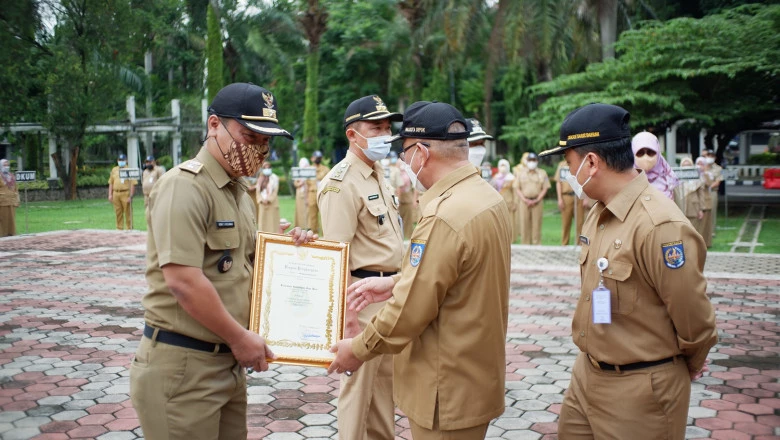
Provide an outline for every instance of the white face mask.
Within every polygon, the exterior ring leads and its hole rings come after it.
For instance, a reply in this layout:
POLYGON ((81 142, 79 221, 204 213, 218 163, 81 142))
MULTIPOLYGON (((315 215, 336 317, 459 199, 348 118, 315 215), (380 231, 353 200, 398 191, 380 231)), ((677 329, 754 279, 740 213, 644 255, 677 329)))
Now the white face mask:
POLYGON ((119 167, 123 167, 126 166, 126 161, 121 161, 121 160, 117 162, 119 167))
POLYGON ((715 158, 711 157, 707 157, 705 160, 707 164, 714 164, 715 162, 715 158))
POLYGON ((391 146, 388 140, 393 136, 389 135, 386 135, 367 138, 357 131, 355 129, 355 133, 367 140, 367 148, 362 150, 369 160, 374 161, 384 159, 389 154, 391 146))
POLYGON ((272 173, 272 169, 268 168, 266 168, 262 170, 262 173, 266 176, 270 176, 272 173))
POLYGON ((584 194, 583 187, 591 180, 590 176, 583 184, 579 184, 577 177, 585 162, 584 158, 576 173, 574 174, 569 173, 564 179, 571 187, 575 194, 579 199, 582 199, 584 194))
POLYGON ((469 160, 475 167, 480 167, 483 159, 486 153, 486 147, 482 146, 469 147, 469 160))
POLYGON ((412 185, 420 192, 424 192, 428 189, 420 183, 418 176, 422 170, 423 166, 415 173, 414 173, 410 164, 412 163, 417 151, 422 147, 418 146, 408 164, 404 168, 404 170, 410 179, 412 185))
POLYGON ((637 166, 641 169, 646 172, 650 171, 657 164, 658 160, 658 155, 651 156, 647 154, 640 157, 635 156, 635 162, 637 166))
POLYGON ((537 168, 538 164, 538 162, 536 161, 527 161, 527 168, 528 166, 529 170, 533 170, 537 168))
POLYGON ((9 173, 10 171, 10 166, 3 166, 1 169, 2 172, 5 173, 9 173))

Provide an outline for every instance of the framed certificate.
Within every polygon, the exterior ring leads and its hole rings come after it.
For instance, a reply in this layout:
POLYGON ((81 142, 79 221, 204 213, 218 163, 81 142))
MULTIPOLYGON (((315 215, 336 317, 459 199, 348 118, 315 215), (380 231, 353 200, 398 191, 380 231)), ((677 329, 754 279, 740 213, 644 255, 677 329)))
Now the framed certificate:
POLYGON ((250 322, 250 330, 260 334, 277 357, 275 362, 311 366, 328 366, 336 356, 329 351, 331 346, 343 337, 343 327, 347 285, 349 281, 348 270, 349 244, 331 241, 319 240, 299 246, 294 245, 290 236, 258 232, 256 246, 250 322))

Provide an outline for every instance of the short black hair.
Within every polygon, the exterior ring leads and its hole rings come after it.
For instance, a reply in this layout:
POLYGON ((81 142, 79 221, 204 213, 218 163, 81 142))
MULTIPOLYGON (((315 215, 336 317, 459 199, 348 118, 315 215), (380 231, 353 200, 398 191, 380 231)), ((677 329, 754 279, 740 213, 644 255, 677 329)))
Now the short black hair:
POLYGON ((631 137, 600 143, 584 145, 576 148, 577 153, 583 157, 591 151, 604 160, 607 167, 617 172, 624 172, 634 167, 634 155, 631 146, 631 137))

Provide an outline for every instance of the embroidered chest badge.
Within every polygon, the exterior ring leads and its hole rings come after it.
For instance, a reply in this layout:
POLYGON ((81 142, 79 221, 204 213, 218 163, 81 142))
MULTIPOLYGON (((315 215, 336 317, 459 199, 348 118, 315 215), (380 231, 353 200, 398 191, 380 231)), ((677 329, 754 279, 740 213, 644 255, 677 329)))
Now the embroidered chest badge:
POLYGON ((423 255, 426 246, 425 241, 421 240, 412 240, 411 244, 410 253, 410 263, 412 267, 417 267, 419 264, 423 255))
POLYGON ((684 265, 685 261, 684 249, 682 241, 676 241, 674 242, 664 243, 661 245, 663 254, 664 262, 666 266, 672 269, 676 269, 681 267, 684 265))

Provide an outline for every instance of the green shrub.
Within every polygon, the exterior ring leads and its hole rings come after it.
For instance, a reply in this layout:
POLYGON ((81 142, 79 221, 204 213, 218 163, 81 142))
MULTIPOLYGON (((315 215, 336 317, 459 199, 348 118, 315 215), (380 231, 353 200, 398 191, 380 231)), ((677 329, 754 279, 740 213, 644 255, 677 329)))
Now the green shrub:
POLYGON ((748 158, 747 164, 752 165, 776 165, 780 164, 780 154, 774 153, 765 152, 760 154, 752 155, 748 158))
POLYGON ((35 180, 37 181, 25 182, 19 182, 18 185, 20 191, 26 190, 39 190, 43 189, 44 190, 49 188, 48 182, 45 180, 35 180))

